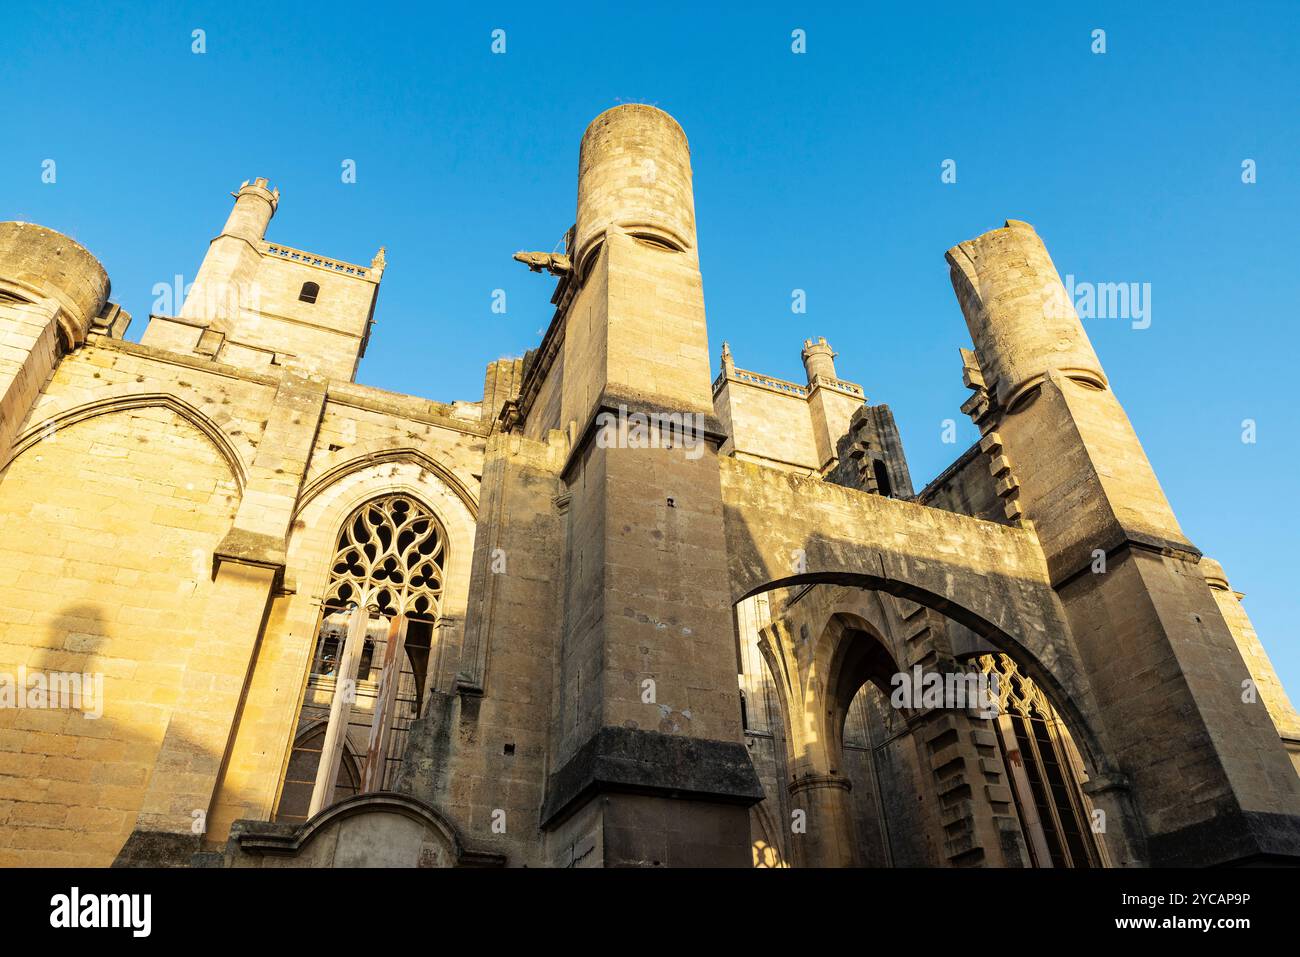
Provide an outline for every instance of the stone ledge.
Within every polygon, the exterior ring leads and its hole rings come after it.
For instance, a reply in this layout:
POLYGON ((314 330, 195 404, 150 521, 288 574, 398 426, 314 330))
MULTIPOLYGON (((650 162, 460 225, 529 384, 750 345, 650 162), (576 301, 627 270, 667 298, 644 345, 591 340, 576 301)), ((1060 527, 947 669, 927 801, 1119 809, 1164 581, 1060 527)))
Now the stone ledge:
POLYGON ((1262 866, 1300 866, 1300 816, 1263 812, 1245 812, 1234 809, 1172 832, 1148 837, 1148 852, 1151 865, 1157 867, 1262 866))
POLYGON ((613 387, 606 387, 590 409, 585 426, 580 429, 560 473, 562 479, 567 477, 588 446, 594 442, 602 427, 599 423, 601 414, 610 414, 617 418, 623 409, 628 416, 639 414, 647 416, 678 416, 678 421, 683 421, 685 416, 703 415, 703 431, 694 439, 705 442, 715 452, 729 438, 712 409, 673 409, 673 403, 660 396, 613 387))
POLYGON ((136 828, 129 836, 112 863, 112 868, 129 868, 188 867, 201 848, 201 836, 193 833, 147 831, 136 828))
POLYGON ((219 543, 213 554, 213 569, 214 575, 221 564, 226 562, 270 569, 275 573, 275 588, 281 586, 286 560, 286 550, 283 540, 275 536, 232 528, 219 543))
MULTIPOLYGON (((1200 562, 1202 553, 1192 545, 1169 539, 1121 529, 1118 539, 1110 543, 1103 549, 1107 563, 1134 551, 1141 551, 1196 564, 1200 562)), ((1079 567, 1055 577, 1052 583, 1053 589, 1059 591, 1090 572, 1095 559, 1090 553, 1079 567)))
POLYGON ((550 827, 576 805, 592 794, 609 791, 676 797, 750 806, 762 800, 764 793, 745 746, 740 742, 694 739, 635 729, 604 727, 585 744, 562 768, 550 776, 541 816, 542 827, 550 827))

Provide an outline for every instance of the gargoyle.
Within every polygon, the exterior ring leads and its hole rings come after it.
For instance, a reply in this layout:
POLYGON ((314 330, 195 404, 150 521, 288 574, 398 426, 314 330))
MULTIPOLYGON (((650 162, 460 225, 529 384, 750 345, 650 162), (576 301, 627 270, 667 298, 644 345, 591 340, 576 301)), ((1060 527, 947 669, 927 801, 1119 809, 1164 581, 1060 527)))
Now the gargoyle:
POLYGON ((533 272, 540 272, 544 269, 555 276, 565 276, 571 271, 571 263, 568 255, 542 252, 518 252, 513 255, 513 259, 525 264, 533 272))

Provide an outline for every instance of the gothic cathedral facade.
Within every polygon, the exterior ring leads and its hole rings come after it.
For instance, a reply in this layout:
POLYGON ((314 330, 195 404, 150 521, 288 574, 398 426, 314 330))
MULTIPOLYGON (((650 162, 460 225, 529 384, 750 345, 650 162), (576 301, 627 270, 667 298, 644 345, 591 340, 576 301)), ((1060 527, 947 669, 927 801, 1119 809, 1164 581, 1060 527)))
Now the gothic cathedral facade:
POLYGON ((1105 867, 1300 861, 1300 722, 1222 569, 1185 537, 1035 229, 1015 220, 947 250, 952 283, 974 347, 961 353, 978 441, 924 488, 915 491, 892 412, 839 373, 825 339, 803 342, 804 382, 741 369, 724 343, 718 376, 711 374, 687 137, 666 112, 630 103, 600 114, 581 139, 576 220, 560 253, 519 253, 517 260, 555 279, 554 316, 537 350, 488 365, 481 400, 441 403, 355 384, 387 263, 350 264, 266 239, 280 196, 264 178, 245 183, 176 315, 154 315, 136 344, 99 261, 73 240, 35 224, 0 222, 0 699, 0 866, 938 866, 1105 867))

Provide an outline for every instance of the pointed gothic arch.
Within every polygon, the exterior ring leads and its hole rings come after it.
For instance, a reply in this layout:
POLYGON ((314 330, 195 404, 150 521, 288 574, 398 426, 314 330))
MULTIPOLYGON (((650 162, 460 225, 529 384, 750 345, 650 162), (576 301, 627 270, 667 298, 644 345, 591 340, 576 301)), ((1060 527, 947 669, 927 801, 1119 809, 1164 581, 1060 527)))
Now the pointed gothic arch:
POLYGON ((168 409, 197 429, 213 446, 230 468, 241 496, 247 483, 247 468, 242 458, 218 423, 198 408, 173 395, 164 393, 141 393, 100 399, 64 410, 30 426, 19 435, 0 468, 1 473, 22 454, 70 426, 99 416, 137 409, 156 407, 168 409))
MULTIPOLYGON (((312 816, 338 799, 337 780, 349 745, 361 755, 356 794, 389 788, 400 765, 409 724, 420 714, 441 605, 449 547, 445 527, 429 505, 403 490, 374 494, 352 509, 340 526, 328 564, 308 676, 299 708, 299 724, 314 719, 327 725, 307 815, 312 816)), ((281 792, 290 785, 287 767, 281 792)))

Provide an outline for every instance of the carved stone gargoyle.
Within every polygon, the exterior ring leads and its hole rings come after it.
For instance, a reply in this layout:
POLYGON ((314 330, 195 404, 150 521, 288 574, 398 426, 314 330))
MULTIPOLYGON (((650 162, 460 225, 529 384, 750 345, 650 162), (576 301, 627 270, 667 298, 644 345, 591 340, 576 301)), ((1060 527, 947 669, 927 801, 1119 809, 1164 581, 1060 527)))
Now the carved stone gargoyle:
POLYGON ((539 252, 521 252, 514 253, 513 259, 525 264, 533 272, 540 272, 544 269, 555 276, 565 276, 571 271, 571 263, 568 255, 562 254, 539 252))

